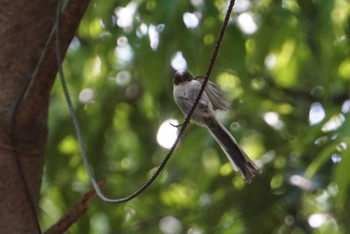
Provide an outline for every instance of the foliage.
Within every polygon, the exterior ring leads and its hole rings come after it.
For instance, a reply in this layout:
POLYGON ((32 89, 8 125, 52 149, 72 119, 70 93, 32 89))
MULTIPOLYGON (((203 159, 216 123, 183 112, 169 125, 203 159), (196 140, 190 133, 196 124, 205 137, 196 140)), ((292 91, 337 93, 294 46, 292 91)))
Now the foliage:
MULTIPOLYGON (((125 204, 111 205, 95 200, 85 215, 70 229, 71 233, 344 233, 350 230, 348 219, 350 207, 349 190, 350 181, 349 134, 349 86, 350 70, 349 41, 350 3, 345 0, 284 1, 268 0, 253 1, 237 0, 211 80, 220 85, 232 101, 232 112, 218 113, 247 153, 263 167, 263 174, 247 185, 231 167, 221 150, 205 129, 193 125, 188 128, 181 143, 157 181, 139 197, 125 204)), ((181 66, 181 52, 189 70, 196 75, 204 75, 228 4, 224 0, 160 1, 151 0, 135 1, 93 0, 68 51, 64 63, 64 69, 80 121, 90 162, 98 178, 108 178, 103 191, 114 197, 125 196, 141 186, 161 161, 167 150, 158 145, 156 137, 159 126, 167 119, 174 118, 181 122, 184 118, 172 99, 172 78, 175 68, 181 66)), ((40 206, 42 210, 41 223, 47 228, 66 212, 91 186, 81 161, 79 150, 61 88, 57 82, 52 92, 48 148, 40 206)))

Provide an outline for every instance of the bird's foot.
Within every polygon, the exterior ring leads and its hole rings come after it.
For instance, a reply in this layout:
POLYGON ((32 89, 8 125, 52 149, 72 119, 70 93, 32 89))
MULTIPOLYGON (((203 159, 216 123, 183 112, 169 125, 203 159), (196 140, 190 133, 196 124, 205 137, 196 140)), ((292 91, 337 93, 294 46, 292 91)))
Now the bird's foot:
POLYGON ((184 123, 178 124, 174 124, 170 123, 170 125, 177 128, 178 130, 183 124, 184 123))

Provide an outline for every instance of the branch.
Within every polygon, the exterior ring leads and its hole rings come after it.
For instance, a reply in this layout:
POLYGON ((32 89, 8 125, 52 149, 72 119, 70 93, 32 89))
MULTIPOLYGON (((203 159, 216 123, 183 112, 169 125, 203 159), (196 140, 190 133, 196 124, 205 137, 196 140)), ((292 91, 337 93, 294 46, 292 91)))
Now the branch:
MULTIPOLYGON (((91 190, 84 194, 84 195, 79 202, 74 205, 67 213, 67 214, 60 219, 57 223, 52 226, 46 231, 45 230, 44 234, 61 234, 68 230, 68 228, 78 220, 86 211, 90 202, 96 195, 95 189, 91 189, 91 190)), ((103 186, 105 184, 105 180, 98 182, 99 186, 103 186)))

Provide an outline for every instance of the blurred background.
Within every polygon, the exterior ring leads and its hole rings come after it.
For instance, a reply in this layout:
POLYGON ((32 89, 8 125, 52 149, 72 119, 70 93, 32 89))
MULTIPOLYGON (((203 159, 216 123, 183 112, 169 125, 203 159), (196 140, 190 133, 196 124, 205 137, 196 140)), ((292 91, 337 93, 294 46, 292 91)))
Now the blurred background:
MULTIPOLYGON (((163 233, 167 234, 242 233, 350 233, 350 200, 349 196, 350 174, 349 90, 350 70, 350 3, 346 0, 237 0, 211 77, 226 93, 232 104, 232 111, 218 113, 218 117, 230 131, 248 154, 263 170, 263 174, 255 178, 251 184, 245 184, 238 173, 233 170, 225 155, 206 130, 194 125, 189 125, 181 142, 164 170, 154 184, 137 198, 125 204, 115 205, 106 204, 97 199, 93 200, 87 212, 68 232, 97 234, 120 233, 163 233)), ((123 197, 135 191, 152 175, 176 137, 177 129, 169 124, 183 123, 184 117, 174 102, 172 95, 172 78, 175 71, 186 69, 196 75, 205 75, 227 7, 225 0, 131 0, 93 0, 65 57, 64 70, 81 126, 90 162, 98 179, 108 179, 103 191, 110 197, 123 197)), ((46 166, 42 187, 41 210, 41 224, 45 230, 61 217, 91 186, 81 160, 79 148, 60 84, 57 81, 52 92, 46 166)))

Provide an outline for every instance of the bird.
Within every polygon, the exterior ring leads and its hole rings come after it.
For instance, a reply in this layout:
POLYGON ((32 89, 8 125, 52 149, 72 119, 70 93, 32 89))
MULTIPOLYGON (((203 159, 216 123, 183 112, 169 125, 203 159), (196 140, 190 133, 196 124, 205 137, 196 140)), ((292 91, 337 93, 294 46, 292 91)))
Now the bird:
MULTIPOLYGON (((261 169, 252 161, 238 144, 234 138, 230 133, 217 119, 215 115, 215 110, 222 110, 226 111, 229 110, 230 103, 217 85, 210 81, 208 81, 203 93, 191 118, 191 122, 202 127, 206 127, 224 152, 232 164, 234 169, 239 171, 244 180, 249 184, 254 176, 261 174, 261 169)), ((175 102, 186 117, 189 112, 190 112, 200 90, 204 80, 203 76, 193 77, 191 73, 187 71, 178 71, 174 74, 173 81, 173 96, 175 102)))

